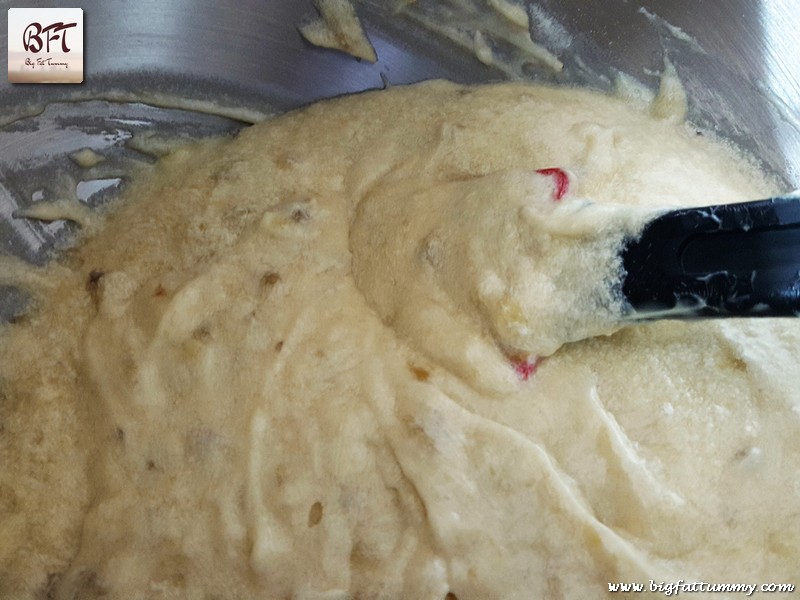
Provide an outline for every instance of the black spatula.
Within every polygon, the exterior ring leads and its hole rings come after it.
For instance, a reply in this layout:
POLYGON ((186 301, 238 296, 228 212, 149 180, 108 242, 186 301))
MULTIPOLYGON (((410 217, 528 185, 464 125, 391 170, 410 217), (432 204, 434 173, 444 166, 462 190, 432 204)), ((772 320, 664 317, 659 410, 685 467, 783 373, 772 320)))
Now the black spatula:
POLYGON ((625 274, 622 290, 632 309, 627 318, 635 319, 719 317, 728 316, 788 316, 800 314, 800 194, 752 202, 676 210, 661 215, 648 223, 639 238, 628 242, 622 253, 625 274))

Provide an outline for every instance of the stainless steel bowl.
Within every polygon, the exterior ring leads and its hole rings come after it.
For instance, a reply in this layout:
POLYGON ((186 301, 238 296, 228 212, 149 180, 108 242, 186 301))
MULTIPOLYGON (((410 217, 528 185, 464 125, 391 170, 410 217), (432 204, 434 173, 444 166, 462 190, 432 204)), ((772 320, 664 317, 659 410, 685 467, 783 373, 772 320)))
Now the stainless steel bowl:
MULTIPOLYGON (((57 194, 58 172, 81 182, 80 197, 89 204, 102 203, 117 189, 129 161, 143 159, 126 141, 144 132, 175 136, 220 134, 243 126, 234 109, 217 111, 228 117, 177 108, 155 107, 147 104, 168 104, 171 97, 216 102, 220 107, 266 113, 282 112, 325 97, 433 78, 447 78, 462 82, 483 82, 507 78, 505 71, 481 63, 473 53, 428 30, 387 0, 363 0, 357 8, 380 59, 373 65, 343 54, 310 46, 298 34, 296 26, 315 13, 310 0, 238 0, 222 3, 205 0, 85 0, 85 77, 82 85, 0 83, 0 105, 6 124, 0 131, 0 238, 5 252, 39 263, 64 240, 71 227, 63 222, 47 224, 12 217, 16 209, 57 194), (86 146, 102 152, 108 159, 94 170, 81 171, 67 155, 86 146)), ((792 22, 800 10, 800 0, 753 1, 749 0, 674 0, 587 2, 583 0, 527 0, 533 38, 564 61, 561 73, 539 68, 533 63, 522 72, 532 78, 557 83, 610 87, 618 70, 655 89, 666 56, 675 66, 690 96, 690 118, 697 126, 733 140, 782 181, 787 190, 800 187, 800 34, 792 22)), ((488 9, 482 0, 420 0, 408 6, 412 14, 447 10, 455 27, 462 13, 488 9)), ((0 288, 0 316, 7 319, 20 310, 22 297, 10 288, 0 288)))

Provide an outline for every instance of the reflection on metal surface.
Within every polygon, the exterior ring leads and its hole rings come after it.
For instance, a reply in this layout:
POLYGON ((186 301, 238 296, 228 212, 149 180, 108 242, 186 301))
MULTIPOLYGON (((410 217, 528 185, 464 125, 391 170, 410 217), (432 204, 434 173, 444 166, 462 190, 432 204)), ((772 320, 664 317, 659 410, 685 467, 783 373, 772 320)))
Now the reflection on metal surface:
MULTIPOLYGON (((159 135, 166 137, 189 140, 193 137, 227 134, 237 130, 242 124, 225 118, 176 109, 157 108, 141 104, 121 104, 97 101, 84 102, 50 104, 41 114, 6 127, 0 134, 0 236, 4 243, 4 250, 35 262, 43 262, 49 248, 60 244, 69 229, 63 222, 46 223, 12 218, 14 212, 35 202, 55 200, 82 181, 122 178, 136 163, 153 160, 125 144, 133 137, 159 135), (77 165, 73 154, 84 149, 95 151, 104 160, 86 168, 77 165), (68 186, 63 183, 67 179, 73 183, 68 186)), ((99 191, 83 199, 91 205, 106 201, 109 193, 99 191)))
POLYGON ((768 89, 789 106, 800 107, 800 54, 797 47, 797 4, 785 0, 760 4, 762 25, 764 32, 764 46, 766 74, 768 79, 768 89))
POLYGON ((761 21, 764 33, 765 97, 772 99, 785 123, 776 127, 775 131, 777 144, 786 159, 787 177, 796 188, 800 187, 800 48, 798 48, 798 31, 796 20, 798 4, 787 0, 760 3, 761 11, 761 21))

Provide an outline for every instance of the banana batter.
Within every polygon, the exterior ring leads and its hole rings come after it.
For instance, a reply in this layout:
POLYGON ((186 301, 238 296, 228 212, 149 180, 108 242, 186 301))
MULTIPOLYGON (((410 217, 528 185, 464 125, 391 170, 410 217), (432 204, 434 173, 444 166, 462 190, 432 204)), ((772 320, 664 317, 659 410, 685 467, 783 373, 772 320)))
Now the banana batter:
POLYGON ((735 152, 686 126, 663 96, 651 107, 588 91, 508 84, 472 88, 433 82, 328 101, 250 128, 233 140, 217 140, 174 151, 134 184, 102 228, 27 283, 40 294, 35 311, 3 331, 0 354, 0 598, 45 599, 419 598, 424 599, 603 598, 614 581, 793 582, 800 562, 800 321, 665 322, 619 329, 620 300, 613 291, 618 245, 657 207, 754 200, 778 191, 735 152))

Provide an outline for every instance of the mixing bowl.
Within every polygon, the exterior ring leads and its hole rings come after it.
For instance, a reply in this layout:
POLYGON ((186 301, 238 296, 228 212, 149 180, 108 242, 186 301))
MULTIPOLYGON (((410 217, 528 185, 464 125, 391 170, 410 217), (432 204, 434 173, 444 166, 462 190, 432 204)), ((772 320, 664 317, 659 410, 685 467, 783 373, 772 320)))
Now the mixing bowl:
MULTIPOLYGON (((90 205, 104 204, 123 186, 132 165, 156 159, 163 140, 233 133, 252 121, 330 96, 439 77, 465 82, 483 82, 517 76, 553 83, 612 89, 627 75, 654 91, 666 64, 673 64, 688 93, 690 118, 699 131, 732 139, 781 182, 787 192, 800 182, 800 127, 796 107, 800 105, 800 37, 791 24, 800 2, 729 0, 638 2, 621 0, 588 4, 583 0, 540 0, 526 5, 534 40, 563 64, 561 69, 516 55, 513 46, 492 37, 499 61, 486 65, 470 46, 483 16, 494 20, 488 2, 418 0, 402 10, 385 2, 361 2, 357 8, 379 57, 374 65, 335 51, 311 47, 297 32, 296 26, 315 14, 311 2, 292 0, 241 0, 229 3, 140 0, 100 0, 83 2, 85 21, 85 80, 82 85, 0 84, 0 102, 5 124, 0 131, 0 238, 5 252, 39 264, 66 240, 73 226, 60 220, 52 223, 13 218, 16 211, 36 202, 74 194, 90 205), (90 147, 106 159, 88 168, 75 163, 74 152, 90 147)), ((11 319, 24 308, 24 296, 7 286, 0 289, 2 318, 11 319)), ((708 198, 709 203, 724 202, 726 198, 708 198)))

